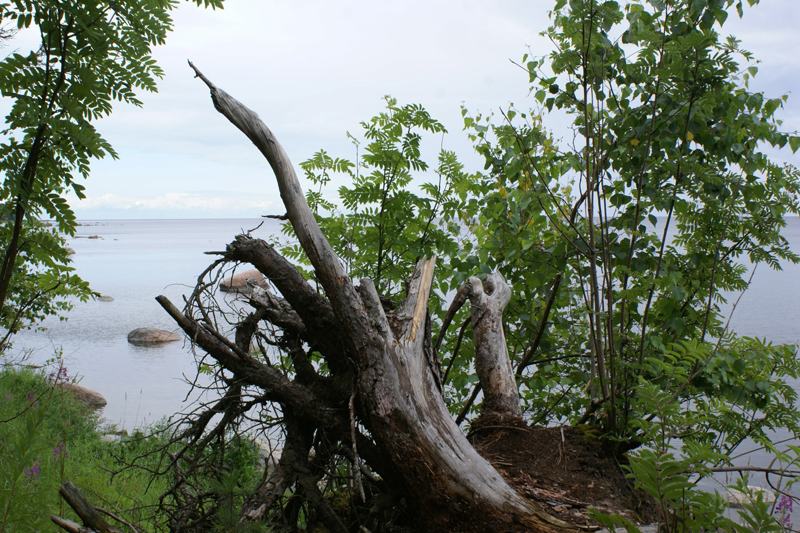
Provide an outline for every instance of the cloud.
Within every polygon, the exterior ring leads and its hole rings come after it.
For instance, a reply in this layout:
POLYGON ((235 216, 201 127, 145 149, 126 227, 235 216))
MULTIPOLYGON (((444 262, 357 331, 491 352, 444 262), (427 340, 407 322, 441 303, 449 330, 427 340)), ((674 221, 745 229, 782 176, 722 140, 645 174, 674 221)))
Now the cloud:
POLYGON ((92 197, 72 203, 79 218, 227 218, 256 217, 270 212, 276 208, 276 202, 252 197, 243 193, 227 191, 195 191, 186 193, 173 192, 151 196, 127 196, 110 193, 92 197))
MULTIPOLYGON (((511 101, 523 109, 530 106, 528 74, 508 61, 519 60, 530 44, 533 56, 547 55, 553 44, 538 34, 551 23, 546 14, 553 1, 506 0, 502 2, 409 0, 403 3, 357 0, 341 3, 312 0, 229 0, 222 11, 198 9, 193 2, 182 2, 174 12, 175 28, 164 45, 155 49, 155 57, 166 73, 157 93, 142 93, 143 108, 116 104, 113 114, 96 125, 121 156, 119 161, 104 160, 93 164, 84 202, 71 201, 79 216, 115 218, 195 218, 254 216, 282 211, 272 175, 264 159, 247 139, 213 109, 206 86, 194 78, 185 60, 190 59, 215 83, 258 113, 278 138, 295 165, 322 148, 337 157, 355 158, 354 149, 344 133, 360 134, 360 122, 382 111, 384 93, 397 97, 400 103, 420 103, 449 129, 444 148, 455 151, 471 173, 484 166, 462 131, 461 102, 474 114, 487 114, 511 101)), ((793 91, 800 83, 800 56, 792 45, 800 12, 799 0, 772 0, 747 10, 742 21, 732 11, 722 33, 741 36, 743 48, 754 51, 761 71, 750 86, 772 97, 793 91)), ((800 129, 800 101, 794 95, 779 113, 788 132, 800 129)), ((570 139, 569 119, 550 114, 544 122, 559 138, 570 139)), ((22 32, 12 47, 31 48, 39 34, 22 32)), ((799 157, 784 151, 776 159, 797 163, 799 157)), ((8 105, 7 99, 0 99, 0 112, 8 105)))

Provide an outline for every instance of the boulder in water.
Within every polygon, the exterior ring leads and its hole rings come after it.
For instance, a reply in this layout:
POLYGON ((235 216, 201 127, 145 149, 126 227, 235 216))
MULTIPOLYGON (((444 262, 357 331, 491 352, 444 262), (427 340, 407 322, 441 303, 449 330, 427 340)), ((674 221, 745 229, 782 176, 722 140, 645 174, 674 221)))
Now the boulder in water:
POLYGON ((127 338, 129 343, 140 346, 151 346, 181 340, 181 337, 175 333, 169 331, 153 328, 137 328, 129 333, 127 338))
POLYGON ((98 297, 98 300, 104 302, 110 302, 114 301, 114 298, 110 296, 106 295, 102 295, 98 297))
POLYGON ((71 394, 77 402, 93 409, 99 409, 107 405, 107 401, 100 393, 70 382, 58 382, 57 386, 71 394))
POLYGON ((68 247, 65 249, 69 256, 70 255, 75 255, 75 250, 70 247, 68 247))
POLYGON ((743 508, 747 505, 750 504, 761 495, 762 501, 768 504, 774 503, 776 499, 776 494, 773 492, 757 486, 748 486, 750 495, 735 489, 728 488, 724 494, 722 495, 724 500, 728 502, 732 508, 743 508))
POLYGON ((88 239, 98 239, 100 238, 99 235, 93 234, 88 236, 88 239))
POLYGON ((225 292, 240 292, 244 293, 249 292, 251 286, 247 283, 254 284, 262 288, 267 288, 267 283, 261 272, 255 269, 241 272, 229 278, 222 280, 219 285, 220 289, 225 292))

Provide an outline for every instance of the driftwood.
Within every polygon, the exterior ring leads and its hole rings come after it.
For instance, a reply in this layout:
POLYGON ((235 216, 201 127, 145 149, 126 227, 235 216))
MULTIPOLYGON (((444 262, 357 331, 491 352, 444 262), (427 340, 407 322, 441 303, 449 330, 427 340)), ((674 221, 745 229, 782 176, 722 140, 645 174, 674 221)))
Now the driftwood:
MULTIPOLYGON (((428 309, 435 258, 420 259, 409 281, 405 300, 394 309, 385 308, 372 280, 364 279, 355 285, 321 231, 307 203, 291 162, 273 134, 255 113, 221 90, 190 63, 196 74, 210 89, 214 107, 251 140, 273 168, 287 215, 324 291, 324 296, 305 281, 296 268, 263 241, 240 235, 223 254, 225 260, 251 263, 281 293, 280 297, 255 291, 248 303, 257 310, 238 324, 235 343, 214 328, 202 312, 193 316, 190 304, 182 313, 163 296, 156 298, 192 340, 232 376, 229 382, 261 389, 260 400, 280 404, 286 436, 279 470, 248 503, 242 520, 261 519, 278 491, 292 483, 330 531, 346 531, 345 524, 319 492, 318 483, 324 473, 319 452, 312 464, 309 453, 321 436, 340 445, 335 453, 348 457, 357 471, 375 472, 394 501, 404 501, 420 530, 457 530, 465 524, 472 531, 491 531, 514 524, 534 531, 565 532, 576 528, 549 515, 539 504, 518 494, 470 444, 448 412, 442 397, 438 362, 431 339, 428 309), (294 366, 294 380, 247 352, 256 325, 261 319, 284 331, 281 341, 294 366), (324 359, 328 370, 323 375, 310 363, 304 345, 324 359)), ((501 314, 511 292, 500 276, 492 276, 484 283, 470 279, 463 295, 471 300, 473 332, 480 356, 476 366, 487 391, 489 409, 495 413, 519 417, 519 401, 503 335, 501 314)))
POLYGON ((71 533, 123 533, 121 530, 108 524, 101 514, 83 495, 72 482, 67 481, 63 484, 59 491, 59 493, 81 519, 84 525, 80 525, 70 520, 62 518, 54 514, 50 514, 51 521, 61 528, 71 533))

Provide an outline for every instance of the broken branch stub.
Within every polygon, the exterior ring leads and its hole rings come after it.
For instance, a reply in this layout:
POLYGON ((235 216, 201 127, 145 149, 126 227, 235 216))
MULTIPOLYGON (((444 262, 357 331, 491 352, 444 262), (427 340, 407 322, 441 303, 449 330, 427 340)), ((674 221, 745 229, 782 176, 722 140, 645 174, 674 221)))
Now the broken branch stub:
POLYGON ((72 482, 67 481, 60 488, 59 493, 68 504, 83 522, 84 526, 81 526, 72 521, 60 517, 54 514, 50 516, 52 522, 61 528, 72 533, 123 533, 122 530, 110 525, 90 502, 85 497, 72 482))
POLYGON ((521 420, 522 416, 517 388, 509 356, 503 328, 502 313, 510 299, 511 291, 500 273, 496 272, 488 276, 483 284, 477 277, 470 277, 465 283, 466 289, 471 305, 471 314, 475 351, 475 368, 484 394, 481 416, 495 415, 504 418, 510 417, 521 420))

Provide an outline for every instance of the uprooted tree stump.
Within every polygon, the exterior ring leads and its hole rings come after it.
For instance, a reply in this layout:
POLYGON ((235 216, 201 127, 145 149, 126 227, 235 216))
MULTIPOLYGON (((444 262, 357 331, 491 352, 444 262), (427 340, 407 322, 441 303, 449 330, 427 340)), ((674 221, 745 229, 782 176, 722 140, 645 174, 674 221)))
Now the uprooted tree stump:
MULTIPOLYGON (((562 533, 577 528, 550 515, 537 503, 520 495, 472 446, 446 409, 432 341, 428 308, 435 258, 422 258, 411 276, 405 300, 395 308, 384 305, 372 281, 364 278, 356 284, 351 280, 315 221, 286 152, 256 114, 218 88, 192 65, 197 76, 209 87, 215 108, 244 133, 267 158, 275 174, 287 215, 321 285, 325 296, 312 287, 295 267, 264 241, 242 235, 229 245, 218 262, 249 263, 264 275, 274 290, 253 289, 247 300, 251 309, 238 321, 231 341, 212 316, 218 309, 202 296, 216 284, 202 280, 182 312, 163 296, 156 298, 195 344, 216 362, 222 399, 197 417, 180 436, 187 448, 172 457, 177 474, 174 490, 173 527, 200 524, 207 513, 185 510, 200 499, 184 481, 197 467, 202 449, 226 433, 224 428, 258 405, 276 405, 283 428, 283 448, 278 467, 267 474, 241 510, 240 520, 290 523, 304 507, 307 521, 319 521, 332 533, 378 527, 379 516, 403 507, 409 527, 423 531, 495 531, 499 528, 562 533), (322 480, 335 478, 336 465, 347 465, 348 481, 362 502, 372 502, 367 514, 345 509, 320 489, 322 480), (251 353, 251 343, 262 340, 279 348, 291 363, 290 372, 283 372, 260 353, 251 353), (223 415, 211 430, 214 414, 223 415), (258 331, 261 323, 267 324, 268 333, 258 331), (285 496, 291 487, 295 496, 285 496)), ((458 296, 459 305, 470 299, 477 357, 476 368, 484 394, 484 413, 521 421, 518 396, 503 334, 501 315, 511 291, 498 273, 483 282, 474 277, 467 281, 458 296)))

